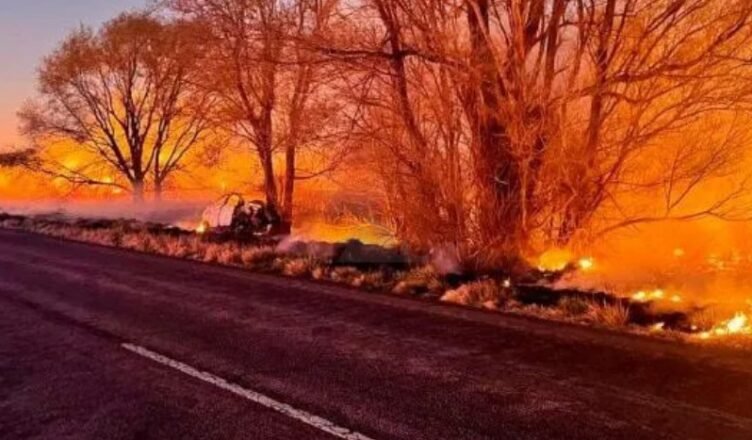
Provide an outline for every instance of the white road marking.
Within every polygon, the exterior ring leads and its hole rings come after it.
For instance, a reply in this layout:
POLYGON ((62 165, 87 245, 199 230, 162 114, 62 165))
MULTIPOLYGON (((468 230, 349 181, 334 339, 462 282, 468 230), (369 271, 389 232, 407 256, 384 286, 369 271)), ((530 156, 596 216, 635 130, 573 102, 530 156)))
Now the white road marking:
POLYGON ((328 420, 310 413, 303 411, 259 393, 242 387, 210 373, 198 370, 188 365, 142 347, 124 342, 121 346, 126 350, 163 365, 168 366, 185 374, 203 381, 285 415, 342 439, 351 440, 374 440, 366 436, 339 426, 328 420))

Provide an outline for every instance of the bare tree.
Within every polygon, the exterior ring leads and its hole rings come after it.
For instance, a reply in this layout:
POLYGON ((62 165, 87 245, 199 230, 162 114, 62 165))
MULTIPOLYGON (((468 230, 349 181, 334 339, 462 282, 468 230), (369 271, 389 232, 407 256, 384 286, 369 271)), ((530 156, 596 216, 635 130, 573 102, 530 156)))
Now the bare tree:
POLYGON ((301 0, 286 2, 267 0, 172 0, 167 2, 170 7, 203 24, 207 35, 211 36, 212 45, 205 58, 207 76, 203 84, 221 97, 221 104, 218 109, 219 118, 227 129, 250 144, 256 152, 263 175, 263 188, 268 205, 278 210, 288 225, 292 223, 295 181, 319 174, 321 170, 299 175, 298 156, 301 149, 321 141, 330 124, 329 119, 335 116, 331 99, 321 89, 325 83, 325 70, 313 51, 306 49, 309 40, 325 32, 337 0, 301 0), (275 161, 281 155, 285 170, 281 173, 282 184, 280 189, 275 161))
POLYGON ((348 16, 357 21, 357 37, 330 40, 327 52, 350 64, 367 85, 368 93, 352 97, 371 110, 362 113, 374 139, 409 171, 385 176, 398 205, 413 210, 396 223, 404 230, 404 223, 412 224, 410 236, 431 244, 445 237, 463 237, 466 258, 478 265, 510 265, 540 245, 565 245, 598 225, 604 230, 654 218, 686 218, 692 214, 724 216, 741 192, 737 186, 689 212, 681 208, 702 185, 727 175, 746 136, 741 112, 750 89, 736 77, 749 75, 750 3, 743 1, 722 2, 714 0, 613 1, 551 0, 365 0, 349 5, 348 16), (654 216, 635 215, 624 206, 635 191, 650 194, 662 189, 669 193, 666 211, 654 216), (462 206, 461 232, 436 236, 436 229, 419 220, 429 210, 439 219, 462 206), (705 145, 699 145, 696 135, 702 131, 702 119, 717 119, 728 136, 704 136, 705 145), (437 127, 455 119, 459 106, 460 122, 446 124, 455 130, 454 143, 434 137, 437 127), (462 183, 440 177, 442 168, 460 171, 462 183), (458 147, 454 156, 433 155, 453 145, 458 147), (463 197, 442 198, 442 194, 454 193, 463 187, 463 197), (445 168, 435 157, 456 162, 445 168), (386 86, 391 91, 387 101, 380 95, 386 86), (441 76, 451 85, 439 89, 441 76), (441 115, 426 109, 441 108, 441 115))
POLYGON ((64 142, 82 153, 86 162, 72 166, 53 160, 43 160, 41 170, 79 184, 122 186, 111 174, 116 173, 127 185, 135 201, 143 201, 146 183, 151 179, 159 198, 166 180, 177 170, 188 152, 201 141, 208 128, 207 112, 211 97, 192 86, 191 79, 198 48, 185 23, 167 23, 145 13, 122 14, 109 22, 98 32, 85 28, 73 32, 54 53, 45 59, 39 73, 40 99, 26 106, 20 113, 24 132, 34 139, 39 148, 43 150, 56 143, 64 142))

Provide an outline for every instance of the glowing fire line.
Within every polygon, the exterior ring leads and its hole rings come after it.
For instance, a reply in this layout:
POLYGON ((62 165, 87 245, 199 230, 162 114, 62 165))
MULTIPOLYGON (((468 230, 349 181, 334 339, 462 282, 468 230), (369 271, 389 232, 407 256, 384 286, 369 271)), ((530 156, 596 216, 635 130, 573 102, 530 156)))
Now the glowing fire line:
POLYGON ((709 339, 715 337, 734 335, 748 335, 752 334, 752 328, 748 317, 744 312, 739 312, 732 318, 715 326, 711 330, 702 332, 697 335, 702 339, 709 339))

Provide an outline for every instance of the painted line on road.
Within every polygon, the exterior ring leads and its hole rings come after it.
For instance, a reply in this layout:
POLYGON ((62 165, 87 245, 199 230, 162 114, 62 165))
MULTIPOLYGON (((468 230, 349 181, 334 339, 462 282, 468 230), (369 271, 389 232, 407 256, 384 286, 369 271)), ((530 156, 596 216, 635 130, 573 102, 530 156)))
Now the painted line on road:
POLYGON ((373 440, 367 436, 339 426, 326 419, 296 408, 259 393, 240 386, 210 373, 198 370, 186 364, 139 346, 123 342, 122 347, 131 352, 160 364, 170 367, 187 375, 198 379, 280 413, 342 439, 351 440, 373 440))

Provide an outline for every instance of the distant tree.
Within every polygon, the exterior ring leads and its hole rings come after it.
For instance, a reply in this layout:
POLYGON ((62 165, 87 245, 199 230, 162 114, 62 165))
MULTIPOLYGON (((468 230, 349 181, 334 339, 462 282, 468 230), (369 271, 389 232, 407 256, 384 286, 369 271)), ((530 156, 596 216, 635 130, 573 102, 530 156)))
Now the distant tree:
POLYGON ((0 168, 31 167, 37 162, 36 153, 33 149, 25 149, 23 150, 15 150, 3 152, 0 152, 0 168))
POLYGON ((34 140, 38 149, 43 150, 59 142, 65 142, 93 159, 74 166, 50 158, 41 162, 40 170, 68 180, 75 184, 106 185, 120 185, 118 181, 128 182, 125 188, 131 191, 135 201, 143 202, 146 183, 153 183, 156 197, 160 198, 165 183, 180 167, 188 152, 202 141, 209 128, 208 110, 211 103, 210 95, 194 87, 192 77, 195 73, 195 62, 201 49, 190 24, 182 22, 168 22, 145 13, 126 13, 105 24, 98 32, 83 27, 69 35, 53 54, 44 59, 39 72, 40 99, 27 105, 19 114, 24 132, 34 140))

